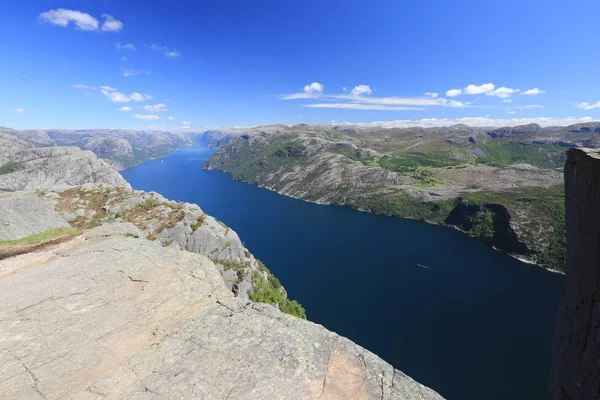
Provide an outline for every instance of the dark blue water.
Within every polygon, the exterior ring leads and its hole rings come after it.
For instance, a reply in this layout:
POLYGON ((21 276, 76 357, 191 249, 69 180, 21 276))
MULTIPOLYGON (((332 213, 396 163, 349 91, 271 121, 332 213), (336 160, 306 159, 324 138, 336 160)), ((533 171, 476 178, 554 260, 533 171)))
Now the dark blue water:
POLYGON ((415 379, 435 389, 449 400, 479 399, 545 399, 548 382, 551 341, 557 304, 562 288, 563 278, 514 259, 454 230, 421 222, 374 215, 346 208, 318 205, 292 199, 233 179, 225 173, 201 170, 201 166, 212 152, 196 148, 186 148, 163 159, 150 161, 122 173, 135 189, 156 191, 171 199, 196 203, 205 211, 233 228, 257 258, 263 260, 288 290, 290 298, 297 299, 306 309, 309 319, 349 338, 378 355, 415 379))

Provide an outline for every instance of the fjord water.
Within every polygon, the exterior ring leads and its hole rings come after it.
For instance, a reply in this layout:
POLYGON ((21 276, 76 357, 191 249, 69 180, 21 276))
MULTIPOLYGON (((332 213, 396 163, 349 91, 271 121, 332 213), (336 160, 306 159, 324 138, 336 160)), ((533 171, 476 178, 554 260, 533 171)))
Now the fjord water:
POLYGON ((257 258, 261 259, 283 283, 291 298, 298 300, 306 309, 309 319, 345 336, 378 355, 408 375, 437 391, 449 400, 479 399, 545 399, 547 392, 551 343, 557 306, 564 278, 516 260, 454 230, 417 221, 374 215, 346 208, 312 204, 286 197, 233 179, 226 173, 202 170, 201 165, 213 152, 200 148, 185 148, 163 159, 152 160, 122 172, 135 189, 158 192, 171 199, 199 204, 203 210, 233 228, 257 258))

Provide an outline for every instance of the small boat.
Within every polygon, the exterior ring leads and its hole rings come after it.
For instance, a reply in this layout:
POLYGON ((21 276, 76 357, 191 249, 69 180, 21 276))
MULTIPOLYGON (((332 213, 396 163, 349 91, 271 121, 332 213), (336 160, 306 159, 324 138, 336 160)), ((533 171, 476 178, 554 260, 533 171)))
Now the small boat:
POLYGON ((426 266, 421 264, 418 264, 416 265, 422 268, 430 270, 432 268, 430 268, 426 266))

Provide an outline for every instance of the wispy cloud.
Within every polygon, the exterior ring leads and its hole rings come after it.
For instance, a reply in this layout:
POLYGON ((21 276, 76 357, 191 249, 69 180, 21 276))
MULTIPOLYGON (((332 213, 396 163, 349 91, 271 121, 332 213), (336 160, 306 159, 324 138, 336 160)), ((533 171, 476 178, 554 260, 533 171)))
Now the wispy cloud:
POLYGON ((70 86, 73 88, 80 89, 97 90, 97 88, 96 87, 82 84, 74 84, 70 86))
POLYGON ((182 121, 182 124, 185 125, 191 125, 192 123, 192 122, 188 120, 189 121, 182 121))
POLYGON ((303 107, 316 108, 348 109, 361 110, 374 110, 389 111, 393 110, 398 111, 405 111, 412 110, 416 111, 423 110, 423 108, 410 107, 400 106, 392 106, 369 104, 347 103, 318 103, 316 104, 311 104, 303 105, 303 107))
POLYGON ((586 110, 597 109, 595 108, 600 108, 600 101, 597 102, 592 104, 585 102, 580 103, 576 104, 576 107, 580 109, 586 110))
POLYGON ((118 32, 122 30, 123 28, 123 24, 121 21, 117 20, 111 15, 107 14, 103 14, 102 17, 105 19, 100 29, 104 32, 118 32))
POLYGON ((122 44, 119 42, 116 43, 116 48, 119 49, 136 50, 136 47, 132 44, 122 44))
POLYGON ((109 91, 104 89, 100 92, 113 102, 118 103, 127 103, 132 101, 137 102, 141 102, 151 100, 152 96, 135 92, 129 95, 124 94, 117 91, 109 91))
POLYGON ((176 117, 169 116, 168 119, 168 120, 173 121, 177 120, 176 119, 176 117))
POLYGON ((346 109, 361 110, 400 111, 417 111, 429 106, 439 106, 459 108, 472 107, 471 102, 462 102, 438 97, 437 93, 426 92, 426 97, 372 97, 373 90, 369 85, 361 84, 354 87, 349 94, 325 94, 323 85, 317 82, 305 86, 303 92, 280 96, 281 100, 314 99, 318 98, 329 102, 322 102, 314 104, 306 104, 302 107, 317 108, 346 109))
POLYGON ((141 70, 129 69, 125 69, 122 73, 123 76, 126 77, 133 77, 141 75, 150 75, 152 71, 148 70, 141 70))
POLYGON ((541 90, 538 88, 533 88, 520 93, 520 95, 536 95, 546 93, 546 90, 541 90))
POLYGON ((25 108, 19 107, 18 108, 12 109, 10 111, 18 113, 23 113, 27 110, 25 108))
POLYGON ((181 57, 182 54, 175 49, 169 49, 169 48, 165 46, 154 44, 147 46, 151 50, 159 52, 163 52, 164 55, 169 58, 176 58, 181 57))
POLYGON ((166 112, 167 110, 166 105, 161 103, 162 104, 150 105, 146 105, 143 109, 147 112, 155 113, 160 112, 166 112))
POLYGON ((119 107, 118 111, 123 112, 127 112, 132 111, 132 108, 130 107, 124 106, 120 108, 119 107))
POLYGON ((102 17, 104 20, 102 24, 94 17, 89 14, 79 11, 61 8, 42 12, 39 16, 40 20, 62 27, 66 27, 73 24, 77 30, 86 31, 117 32, 121 31, 123 27, 123 23, 112 16, 107 14, 103 14, 102 17))
POLYGON ((318 82, 314 82, 304 86, 303 91, 298 93, 286 95, 281 96, 282 101, 283 100, 306 99, 319 97, 323 93, 324 89, 324 85, 318 82))
POLYGON ((156 120, 160 119, 160 117, 156 115, 137 114, 136 114, 131 117, 142 120, 156 120))
POLYGON ((101 86, 100 88, 103 90, 110 91, 108 92, 113 92, 117 91, 117 89, 110 86, 101 86))
POLYGON ((445 118, 427 118, 415 120, 405 120, 379 121, 364 123, 363 122, 353 123, 347 122, 343 124, 365 126, 378 126, 386 128, 390 128, 397 127, 401 128, 406 127, 433 127, 448 126, 460 124, 477 127, 499 127, 521 125, 536 123, 542 126, 564 126, 574 124, 595 121, 590 117, 576 118, 570 117, 559 119, 550 117, 498 119, 487 117, 466 117, 464 118, 451 119, 445 118))

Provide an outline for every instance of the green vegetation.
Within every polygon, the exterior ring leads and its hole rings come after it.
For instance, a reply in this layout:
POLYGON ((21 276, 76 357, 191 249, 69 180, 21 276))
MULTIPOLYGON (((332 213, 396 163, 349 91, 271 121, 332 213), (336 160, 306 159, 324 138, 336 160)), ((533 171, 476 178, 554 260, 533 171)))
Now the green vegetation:
POLYGON ((471 219, 472 227, 468 232, 469 236, 480 238, 485 240, 489 242, 493 239, 494 235, 493 214, 490 210, 485 209, 476 213, 471 219))
POLYGON ((251 301, 277 305, 282 312, 293 315, 306 320, 306 313, 303 307, 295 300, 289 300, 286 298, 286 294, 278 279, 271 274, 270 273, 266 281, 261 278, 258 273, 255 273, 252 280, 255 287, 249 297, 251 301))
POLYGON ((239 139, 235 141, 236 148, 234 157, 211 159, 212 164, 222 170, 229 171, 235 179, 242 180, 251 183, 258 183, 259 178, 262 174, 275 168, 300 162, 304 159, 303 153, 305 149, 302 145, 294 141, 296 135, 279 135, 274 137, 259 149, 251 148, 247 140, 239 139))
POLYGON ((233 269, 236 270, 242 270, 246 268, 247 266, 246 264, 238 263, 234 261, 227 259, 221 259, 215 258, 211 260, 217 264, 219 264, 223 266, 225 270, 233 269))
POLYGON ((0 175, 2 175, 14 172, 15 171, 18 169, 18 163, 11 161, 9 161, 1 166, 0 167, 0 175))
POLYGON ((63 236, 74 236, 79 234, 82 232, 78 229, 74 228, 52 228, 43 232, 31 235, 23 238, 12 240, 0 241, 0 246, 27 245, 38 244, 42 242, 56 239, 63 236))
POLYGON ((190 225, 191 228, 194 232, 202 226, 205 220, 206 216, 204 213, 203 215, 199 216, 195 222, 190 225))
POLYGON ((554 216, 553 231, 550 237, 549 247, 544 252, 539 255, 538 260, 539 264, 552 270, 565 271, 566 261, 566 253, 567 243, 564 206, 557 206, 554 216))
POLYGON ((150 210, 156 206, 156 200, 152 198, 149 198, 145 200, 136 204, 136 206, 145 210, 150 210))
POLYGON ((566 160, 566 148, 558 145, 542 144, 534 144, 489 140, 477 143, 476 147, 482 150, 487 155, 476 159, 478 163, 489 163, 501 166, 520 163, 529 164, 541 168, 553 168, 562 167, 566 160))

